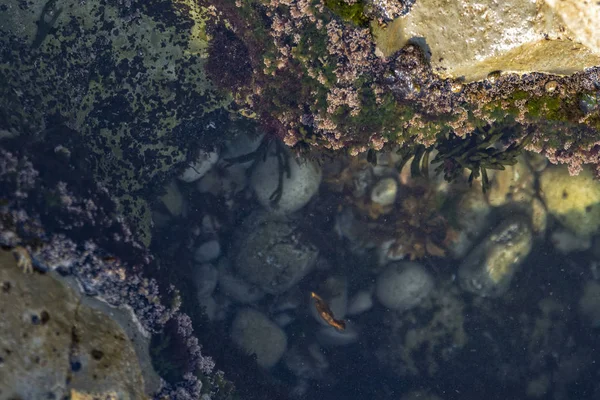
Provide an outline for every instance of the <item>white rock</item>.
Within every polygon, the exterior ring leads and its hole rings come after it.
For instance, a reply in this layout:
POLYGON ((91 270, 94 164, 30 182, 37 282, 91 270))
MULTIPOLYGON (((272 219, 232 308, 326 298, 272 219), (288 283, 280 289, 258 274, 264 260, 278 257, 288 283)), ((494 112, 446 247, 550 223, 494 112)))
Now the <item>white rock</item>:
POLYGON ((216 268, 210 264, 202 264, 202 265, 195 267, 193 271, 193 279, 197 290, 197 294, 198 298, 205 298, 210 296, 213 292, 217 284, 218 280, 218 272, 216 268))
POLYGON ((395 202, 398 188, 398 185, 395 179, 391 178, 384 178, 376 183, 371 192, 371 200, 376 203, 382 206, 387 206, 391 205, 395 202))
POLYGON ((198 246, 194 254, 194 258, 196 261, 201 263, 211 261, 216 259, 220 256, 221 252, 220 243, 216 240, 210 240, 198 246))
POLYGON ((277 315, 274 317, 274 322, 279 326, 283 328, 293 322, 296 319, 290 314, 286 313, 282 313, 277 315))
POLYGON ((258 365, 265 368, 273 367, 280 359, 284 353, 287 347, 287 338, 283 330, 270 320, 263 314, 253 309, 247 308, 238 312, 232 324, 231 337, 234 343, 249 354, 256 354, 258 365))
POLYGON ((193 182, 203 177, 213 166, 218 161, 219 157, 216 151, 207 152, 205 151, 201 151, 195 161, 191 162, 188 166, 178 178, 183 181, 188 183, 193 182))
POLYGON ((357 315, 365 312, 371 309, 373 305, 373 299, 371 291, 361 290, 354 295, 351 299, 347 311, 347 315, 357 315))
POLYGON ((322 178, 322 173, 320 168, 315 162, 298 160, 285 149, 280 149, 284 153, 281 157, 288 157, 289 167, 289 177, 280 167, 275 144, 272 145, 265 160, 260 160, 254 168, 251 178, 251 185, 260 204, 268 210, 279 215, 287 215, 304 207, 317 192, 322 178), (272 196, 278 188, 280 172, 283 174, 283 184, 281 197, 276 204, 272 204, 272 196))
POLYGON ((428 296, 434 287, 434 280, 422 265, 410 262, 398 262, 390 265, 379 275, 376 281, 376 295, 381 304, 391 309, 400 310, 406 310, 415 306, 428 296))

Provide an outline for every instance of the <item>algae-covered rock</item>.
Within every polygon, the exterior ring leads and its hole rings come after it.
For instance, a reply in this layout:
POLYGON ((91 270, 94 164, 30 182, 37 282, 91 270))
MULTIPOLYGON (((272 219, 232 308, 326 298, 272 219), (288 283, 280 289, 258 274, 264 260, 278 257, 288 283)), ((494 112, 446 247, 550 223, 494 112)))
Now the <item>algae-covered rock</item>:
POLYGON ((0 257, 0 346, 3 350, 0 378, 0 398, 40 399, 45 398, 65 398, 72 394, 123 399, 145 399, 144 381, 134 347, 121 327, 105 314, 82 303, 78 294, 49 275, 26 274, 18 267, 12 254, 2 250, 0 257))
MULTIPOLYGON (((140 203, 148 194, 150 185, 174 173, 183 164, 192 148, 205 147, 216 137, 224 137, 222 132, 216 133, 224 118, 223 107, 230 103, 226 93, 215 90, 205 75, 204 67, 209 39, 205 32, 205 21, 212 16, 207 8, 189 0, 134 2, 127 5, 115 1, 37 0, 23 3, 16 0, 5 0, 0 25, 0 49, 2 53, 2 65, 0 69, 0 116, 0 130, 43 137, 69 127, 65 136, 76 135, 85 143, 87 154, 80 156, 87 160, 97 179, 119 199, 128 196, 135 203, 140 203)), ((137 216, 124 213, 149 243, 146 220, 139 229, 137 216)))
POLYGON ((278 221, 266 219, 255 215, 246 220, 239 234, 239 245, 234 247, 235 251, 234 265, 237 273, 247 281, 257 286, 266 292, 274 294, 281 293, 292 287, 308 274, 315 265, 319 253, 317 248, 302 234, 300 229, 296 223, 289 221, 278 221))
POLYGON ((570 74, 600 64, 600 54, 582 44, 571 41, 563 32, 565 28, 551 9, 536 2, 506 1, 473 1, 425 0, 416 2, 408 14, 393 21, 384 32, 379 33, 379 46, 387 56, 409 42, 418 43, 431 53, 431 63, 435 72, 444 77, 463 78, 467 81, 481 80, 493 71, 530 72, 544 72, 558 74, 570 74))
POLYGON ((505 220, 487 236, 468 254, 459 267, 458 279, 462 287, 468 291, 486 297, 498 297, 506 292, 515 273, 531 251, 533 239, 532 231, 527 218, 518 214, 505 220))
POLYGON ((600 184, 589 169, 584 169, 578 176, 570 176, 566 167, 551 167, 545 169, 540 177, 540 189, 542 198, 545 203, 549 213, 555 217, 567 228, 579 235, 586 236, 597 232, 600 227, 600 184))

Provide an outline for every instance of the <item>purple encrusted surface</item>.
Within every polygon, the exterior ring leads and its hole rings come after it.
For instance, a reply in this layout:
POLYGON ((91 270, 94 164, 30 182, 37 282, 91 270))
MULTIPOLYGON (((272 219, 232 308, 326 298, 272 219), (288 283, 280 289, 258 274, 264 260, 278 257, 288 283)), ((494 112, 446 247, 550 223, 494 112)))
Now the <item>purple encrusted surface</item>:
POLYGON ((25 156, 19 156, 0 148, 0 245, 10 247, 23 246, 30 252, 35 267, 40 270, 57 270, 75 277, 86 294, 96 296, 114 306, 127 305, 133 309, 142 327, 152 333, 160 332, 168 322, 176 324, 176 331, 189 357, 187 371, 180 382, 170 385, 163 381, 163 387, 156 397, 167 395, 172 399, 199 399, 202 385, 194 373, 199 371, 207 375, 211 374, 215 365, 211 358, 202 355, 200 343, 194 335, 191 318, 179 311, 178 306, 166 307, 161 302, 161 293, 157 282, 144 276, 143 271, 151 266, 155 261, 149 251, 137 241, 123 218, 113 211, 117 208, 105 188, 96 186, 95 191, 86 191, 91 197, 81 197, 77 187, 62 181, 51 183, 43 180, 31 161, 25 156), (130 256, 127 262, 105 250, 110 244, 126 253, 135 254, 134 261, 130 256), (93 232, 109 232, 106 236, 95 238, 93 232), (103 206, 108 200, 112 203, 108 210, 103 206), (53 203, 51 207, 46 207, 45 202, 53 203))

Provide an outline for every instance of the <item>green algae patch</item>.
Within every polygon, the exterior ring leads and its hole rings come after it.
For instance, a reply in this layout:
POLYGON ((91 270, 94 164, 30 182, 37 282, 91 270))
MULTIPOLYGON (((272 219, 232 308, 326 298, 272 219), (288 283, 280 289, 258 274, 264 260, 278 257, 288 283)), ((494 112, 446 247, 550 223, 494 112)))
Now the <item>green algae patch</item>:
POLYGON ((362 0, 357 2, 353 4, 348 4, 343 0, 325 0, 325 6, 331 10, 334 13, 339 16, 344 20, 349 21, 358 26, 365 28, 369 27, 370 19, 364 14, 364 3, 362 0))

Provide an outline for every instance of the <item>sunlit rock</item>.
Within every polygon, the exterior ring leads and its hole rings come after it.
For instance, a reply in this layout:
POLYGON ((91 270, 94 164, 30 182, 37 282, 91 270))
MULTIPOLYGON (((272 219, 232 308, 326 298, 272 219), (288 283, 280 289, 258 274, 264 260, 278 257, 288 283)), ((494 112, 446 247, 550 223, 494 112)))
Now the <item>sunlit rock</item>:
POLYGON ((419 44, 430 54, 430 61, 435 72, 443 77, 463 78, 468 81, 485 79, 491 72, 498 71, 525 73, 530 72, 543 72, 557 74, 570 74, 600 64, 600 55, 598 54, 596 30, 592 17, 596 11, 591 11, 578 15, 574 12, 575 8, 587 8, 588 5, 556 7, 557 15, 552 8, 534 1, 524 2, 513 0, 499 2, 487 0, 477 1, 424 0, 416 2, 408 14, 391 22, 384 31, 376 32, 380 49, 387 57, 410 41, 419 44), (565 25, 578 27, 573 34, 565 33, 565 25), (590 23, 579 24, 585 21, 590 23))
POLYGON ((498 297, 506 292, 514 275, 531 250, 533 238, 531 229, 526 217, 517 215, 504 221, 479 243, 465 258, 459 268, 458 277, 461 286, 468 291, 486 297, 498 297))
POLYGON ((268 210, 276 214, 283 215, 289 214, 304 207, 317 192, 321 182, 322 174, 320 167, 315 163, 309 160, 296 159, 290 152, 279 145, 272 145, 269 149, 267 157, 259 161, 254 167, 251 179, 251 185, 260 204, 268 210))
POLYGON ((576 176, 570 176, 567 168, 553 166, 545 169, 540 176, 540 191, 549 213, 558 219, 564 226, 580 236, 586 236, 597 232, 600 227, 600 184, 595 178, 590 170, 586 168, 576 176))
POLYGON ((47 275, 35 274, 25 274, 16 265, 13 255, 4 251, 0 254, 0 347, 2 351, 2 360, 0 364, 0 397, 5 398, 40 399, 45 398, 67 398, 72 391, 96 395, 103 398, 112 393, 119 393, 120 398, 145 399, 143 379, 139 361, 132 341, 120 326, 103 312, 82 303, 80 295, 62 283, 47 275))

